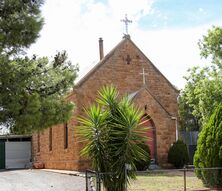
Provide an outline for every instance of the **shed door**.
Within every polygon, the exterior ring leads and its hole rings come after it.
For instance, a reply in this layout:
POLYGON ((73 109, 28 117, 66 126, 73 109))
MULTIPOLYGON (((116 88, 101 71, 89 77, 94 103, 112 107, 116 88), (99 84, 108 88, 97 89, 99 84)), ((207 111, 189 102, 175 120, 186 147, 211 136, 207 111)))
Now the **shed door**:
POLYGON ((5 169, 5 143, 4 142, 0 142, 0 169, 5 169))
POLYGON ((6 162, 6 169, 24 168, 25 168, 29 165, 31 157, 31 142, 6 142, 5 144, 6 162))

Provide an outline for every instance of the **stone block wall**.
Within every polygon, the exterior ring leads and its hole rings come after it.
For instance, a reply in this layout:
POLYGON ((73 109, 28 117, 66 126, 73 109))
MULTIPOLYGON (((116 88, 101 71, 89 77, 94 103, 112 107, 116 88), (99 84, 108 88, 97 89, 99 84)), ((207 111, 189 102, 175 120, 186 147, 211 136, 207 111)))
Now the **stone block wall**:
POLYGON ((68 136, 69 145, 67 149, 64 149, 64 124, 62 124, 52 127, 52 151, 49 151, 49 130, 47 129, 41 133, 40 140, 40 152, 37 152, 37 135, 33 135, 33 155, 35 160, 44 162, 46 168, 83 170, 89 167, 89 160, 81 156, 80 155, 80 151, 83 146, 78 140, 76 134, 78 124, 77 117, 83 114, 83 107, 88 107, 96 99, 98 91, 102 86, 112 84, 116 86, 121 96, 130 94, 141 89, 141 91, 135 99, 134 102, 145 113, 149 114, 152 118, 156 126, 157 150, 157 160, 160 164, 167 162, 167 154, 170 146, 175 140, 175 135, 176 129, 175 120, 172 120, 171 117, 177 117, 177 100, 178 92, 148 59, 136 46, 130 39, 125 38, 105 57, 100 62, 97 66, 76 85, 73 92, 69 95, 67 99, 75 103, 76 105, 72 118, 68 123, 69 129, 69 138, 68 136), (146 74, 146 85, 144 86, 142 73, 144 68, 146 74), (145 105, 147 105, 147 111, 143 110, 145 105), (143 86, 144 87, 148 90, 142 91, 143 86))

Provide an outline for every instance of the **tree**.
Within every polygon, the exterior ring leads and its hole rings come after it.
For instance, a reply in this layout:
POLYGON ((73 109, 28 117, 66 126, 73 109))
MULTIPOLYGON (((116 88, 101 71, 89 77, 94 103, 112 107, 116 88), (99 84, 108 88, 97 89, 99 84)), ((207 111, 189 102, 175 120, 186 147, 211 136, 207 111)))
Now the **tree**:
POLYGON ((0 57, 0 105, 2 109, 0 111, 0 123, 6 125, 15 133, 31 133, 32 131, 39 130, 49 127, 55 124, 67 121, 71 113, 72 107, 73 109, 72 103, 66 102, 64 98, 65 94, 73 84, 73 80, 75 79, 75 74, 76 68, 66 61, 67 57, 65 53, 57 53, 54 61, 49 63, 47 58, 32 59, 26 58, 17 58, 12 60, 5 56, 0 57))
POLYGON ((202 57, 207 58, 212 60, 211 65, 204 67, 194 67, 191 69, 189 69, 189 74, 184 78, 187 80, 187 84, 181 94, 182 99, 184 103, 188 105, 188 110, 186 110, 187 113, 191 111, 193 116, 198 120, 201 126, 208 121, 214 110, 216 106, 222 102, 222 27, 214 27, 208 31, 208 35, 203 37, 203 39, 199 41, 199 45, 202 57))
POLYGON ((178 101, 179 99, 179 118, 180 130, 183 131, 198 131, 200 127, 200 124, 199 119, 192 114, 193 110, 192 109, 185 101, 185 99, 183 95, 180 95, 178 101))
POLYGON ((1 0, 0 5, 0 53, 15 54, 21 51, 25 48, 28 48, 31 44, 35 42, 38 37, 43 24, 43 19, 40 14, 40 7, 43 3, 43 0, 1 0))
POLYGON ((43 20, 40 14, 40 7, 44 1, 38 0, 33 1, 29 0, 4 0, 0 2, 0 126, 3 125, 9 128, 14 133, 29 133, 49 127, 55 124, 67 121, 71 114, 73 108, 73 104, 66 101, 65 96, 73 85, 79 67, 73 65, 68 61, 66 52, 57 53, 53 61, 49 61, 46 57, 40 58, 34 55, 31 59, 27 57, 25 51, 38 38, 40 29, 42 28, 43 20))
POLYGON ((201 56, 205 58, 210 58, 212 59, 212 63, 218 66, 220 70, 222 67, 222 28, 220 27, 213 26, 211 30, 208 30, 208 32, 207 36, 203 36, 203 40, 202 41, 200 40, 198 44, 200 48, 201 52, 201 56))
MULTIPOLYGON (((197 150, 195 153, 194 160, 194 164, 195 168, 205 168, 218 167, 222 167, 222 103, 216 107, 216 108, 207 124, 205 124, 199 135, 197 146, 197 150)), ((204 170, 198 170, 196 171, 197 175, 203 182, 205 184, 209 186, 216 187, 221 187, 222 185, 222 170, 215 170, 217 169, 212 170, 208 170, 202 169, 204 170)))
POLYGON ((147 160, 149 156, 147 151, 145 151, 139 143, 143 144, 143 141, 145 141, 144 132, 145 129, 140 125, 140 120, 142 115, 138 109, 125 97, 120 100, 118 98, 118 93, 116 89, 112 87, 104 87, 99 93, 99 97, 96 105, 92 105, 90 108, 85 110, 85 116, 82 116, 79 120, 80 124, 79 129, 79 134, 83 139, 86 144, 81 153, 91 159, 94 169, 99 172, 108 173, 103 176, 103 183, 107 191, 125 191, 125 186, 129 181, 129 179, 135 178, 135 171, 129 171, 126 178, 125 174, 125 165, 130 163, 132 170, 136 170, 135 161, 147 160))

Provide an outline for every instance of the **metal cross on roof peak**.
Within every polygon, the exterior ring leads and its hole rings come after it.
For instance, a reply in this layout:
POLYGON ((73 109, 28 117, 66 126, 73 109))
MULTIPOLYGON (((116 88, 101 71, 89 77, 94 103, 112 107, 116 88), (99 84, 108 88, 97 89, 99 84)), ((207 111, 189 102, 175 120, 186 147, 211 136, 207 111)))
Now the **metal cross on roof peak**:
POLYGON ((133 20, 129 20, 127 16, 127 14, 125 14, 125 19, 123 19, 120 21, 125 23, 126 36, 128 33, 128 24, 133 22, 131 21, 133 20))

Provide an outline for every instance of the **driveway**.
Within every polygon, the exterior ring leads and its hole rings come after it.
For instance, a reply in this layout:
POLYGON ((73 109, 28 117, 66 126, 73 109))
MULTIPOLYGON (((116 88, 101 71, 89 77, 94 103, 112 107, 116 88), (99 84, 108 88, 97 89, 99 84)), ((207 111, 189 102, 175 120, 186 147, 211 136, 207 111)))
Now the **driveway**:
POLYGON ((8 171, 0 171, 0 191, 85 191, 85 179, 82 177, 68 175, 50 172, 48 172, 40 170, 12 170, 8 171))

